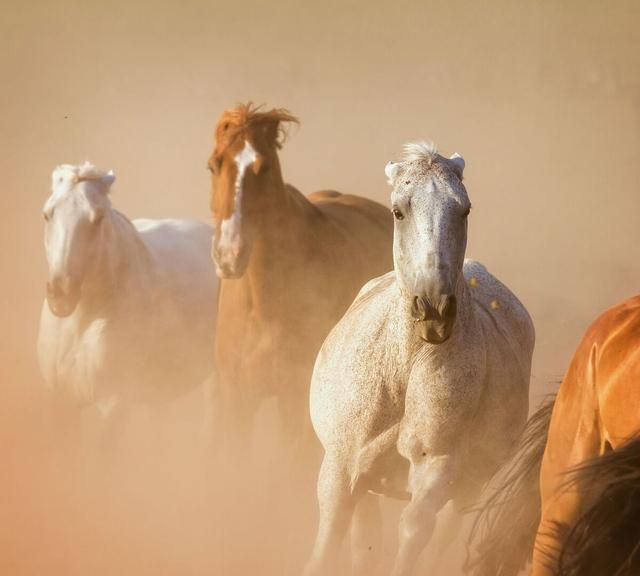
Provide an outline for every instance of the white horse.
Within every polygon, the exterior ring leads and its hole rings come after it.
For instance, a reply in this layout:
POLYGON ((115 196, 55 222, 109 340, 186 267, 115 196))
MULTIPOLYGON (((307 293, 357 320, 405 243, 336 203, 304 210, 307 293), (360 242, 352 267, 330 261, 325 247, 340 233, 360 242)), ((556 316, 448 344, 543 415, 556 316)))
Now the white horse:
POLYGON ((470 202, 461 180, 465 162, 457 153, 449 159, 437 154, 432 144, 407 144, 403 162, 388 164, 385 171, 392 187, 392 211, 395 217, 394 244, 394 271, 369 282, 327 338, 317 358, 312 380, 310 406, 313 426, 326 452, 318 478, 320 523, 307 575, 334 575, 341 542, 351 523, 353 571, 364 576, 376 573, 380 534, 378 503, 370 492, 409 500, 400 518, 399 544, 392 575, 410 575, 422 550, 431 538, 437 513, 449 500, 459 510, 474 500, 480 489, 505 458, 526 422, 534 327, 525 308, 510 291, 477 262, 464 260, 470 202))
POLYGON ((206 381, 213 373, 213 347, 217 302, 217 278, 210 257, 211 227, 188 220, 130 220, 110 206, 109 192, 115 175, 86 163, 80 166, 61 165, 52 173, 52 193, 44 205, 45 233, 44 241, 48 266, 46 301, 42 307, 38 345, 39 364, 46 383, 50 387, 61 418, 69 418, 78 413, 77 406, 94 405, 110 416, 111 427, 121 419, 114 416, 133 403, 154 403, 173 398, 206 381))

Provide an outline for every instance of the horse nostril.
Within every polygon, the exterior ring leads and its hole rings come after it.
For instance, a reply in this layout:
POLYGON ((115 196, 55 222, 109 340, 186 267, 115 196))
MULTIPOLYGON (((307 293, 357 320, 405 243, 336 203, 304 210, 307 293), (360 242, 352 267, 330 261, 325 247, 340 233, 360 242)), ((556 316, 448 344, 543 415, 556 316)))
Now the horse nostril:
POLYGON ((419 296, 414 296, 412 303, 411 310, 411 314, 414 319, 418 321, 422 321, 426 320, 427 310, 426 305, 423 298, 419 296))
POLYGON ((453 295, 448 295, 443 298, 441 309, 441 316, 445 319, 450 320, 456 316, 457 308, 457 298, 453 295))

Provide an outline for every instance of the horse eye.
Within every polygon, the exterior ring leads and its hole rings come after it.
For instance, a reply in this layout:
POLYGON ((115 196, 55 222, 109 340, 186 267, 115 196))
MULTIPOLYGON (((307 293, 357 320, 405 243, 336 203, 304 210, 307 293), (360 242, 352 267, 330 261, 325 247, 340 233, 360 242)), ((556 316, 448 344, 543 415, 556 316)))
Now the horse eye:
POLYGON ((394 216, 397 220, 402 220, 404 219, 404 215, 402 213, 399 209, 396 208, 392 210, 392 212, 394 216))
POLYGON ((469 216, 471 209, 471 207, 470 207, 466 209, 462 216, 464 217, 462 218, 467 218, 469 216))
POLYGON ((45 221, 45 222, 49 222, 50 218, 50 216, 48 212, 43 212, 43 217, 45 221))

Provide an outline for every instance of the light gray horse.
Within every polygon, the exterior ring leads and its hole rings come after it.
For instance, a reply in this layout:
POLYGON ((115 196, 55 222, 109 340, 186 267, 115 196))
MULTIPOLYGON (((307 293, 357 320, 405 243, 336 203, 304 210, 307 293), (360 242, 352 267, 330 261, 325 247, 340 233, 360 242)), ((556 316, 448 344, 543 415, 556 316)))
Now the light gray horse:
POLYGON ((484 483, 505 458, 526 422, 534 328, 529 315, 517 298, 479 263, 464 259, 470 203, 462 179, 464 160, 457 153, 449 159, 437 154, 432 144, 407 144, 403 161, 388 164, 385 171, 393 190, 391 198, 394 217, 394 271, 366 283, 342 320, 334 327, 317 357, 311 387, 311 418, 325 453, 318 481, 320 521, 313 554, 305 572, 309 575, 335 575, 341 543, 351 523, 353 571, 358 574, 374 575, 379 563, 375 553, 380 549, 380 525, 377 501, 368 492, 409 500, 401 515, 398 549, 392 575, 409 576, 432 534, 437 513, 450 499, 459 509, 474 501, 484 483))
POLYGON ((185 220, 130 220, 111 206, 110 191, 116 175, 87 163, 80 165, 61 165, 52 173, 52 193, 44 207, 46 253, 49 271, 46 300, 43 304, 38 339, 38 359, 45 382, 52 391, 53 420, 69 429, 69 435, 79 437, 80 406, 97 406, 105 418, 104 440, 111 443, 129 408, 135 404, 160 405, 191 390, 206 381, 211 386, 218 283, 209 255, 211 228, 203 224, 185 220))

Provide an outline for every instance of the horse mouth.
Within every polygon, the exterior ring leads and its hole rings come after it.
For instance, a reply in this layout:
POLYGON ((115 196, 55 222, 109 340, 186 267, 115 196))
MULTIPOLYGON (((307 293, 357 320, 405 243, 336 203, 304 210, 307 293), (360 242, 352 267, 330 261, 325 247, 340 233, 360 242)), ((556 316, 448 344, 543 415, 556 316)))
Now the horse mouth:
POLYGON ((450 338, 453 327, 453 322, 447 322, 426 320, 416 322, 418 333, 421 339, 429 344, 438 345, 442 344, 450 338))
POLYGON ((69 316, 76 310, 79 300, 79 291, 75 291, 70 294, 54 294, 48 293, 46 297, 49 310, 55 317, 64 318, 69 316))
POLYGON ((238 257, 231 259, 225 259, 217 255, 213 258, 215 265, 217 276, 222 279, 228 279, 230 280, 242 278, 248 266, 250 253, 247 251, 238 255, 238 257))
POLYGON ((216 264, 216 272, 218 277, 222 279, 232 280, 236 279, 240 279, 244 274, 244 270, 240 270, 227 267, 223 267, 216 264))
POLYGON ((64 301, 52 301, 51 299, 47 299, 48 306, 52 314, 58 317, 63 318, 70 316, 74 311, 77 305, 77 302, 71 303, 64 301))

